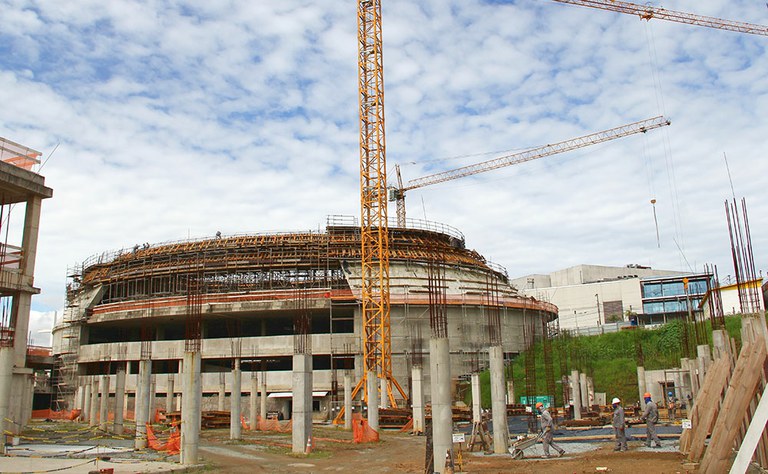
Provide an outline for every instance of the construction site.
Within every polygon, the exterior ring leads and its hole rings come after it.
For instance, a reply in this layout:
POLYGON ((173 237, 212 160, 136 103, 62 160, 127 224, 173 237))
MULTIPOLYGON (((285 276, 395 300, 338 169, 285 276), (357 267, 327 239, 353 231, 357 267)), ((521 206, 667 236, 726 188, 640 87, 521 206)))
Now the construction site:
MULTIPOLYGON (((39 293, 34 277, 40 223, 46 216, 43 201, 54 197, 39 171, 41 152, 1 137, 0 143, 0 233, 6 236, 0 247, 0 414, 4 435, 0 472, 292 472, 527 473, 594 472, 740 473, 768 471, 768 333, 764 286, 756 268, 746 201, 727 200, 725 210, 735 283, 725 288, 714 265, 703 272, 672 272, 631 265, 587 283, 623 283, 637 277, 639 308, 594 293, 597 321, 594 331, 581 336, 574 308, 575 330, 560 327, 564 308, 532 295, 536 280, 528 277, 531 292, 516 287, 506 268, 489 260, 453 225, 406 217, 406 192, 667 127, 672 121, 659 116, 403 182, 398 165, 388 180, 385 147, 381 0, 357 1, 360 188, 360 216, 328 215, 319 230, 232 234, 129 245, 119 250, 91 249, 93 255, 67 269, 66 304, 53 329, 50 349, 29 344, 31 297, 39 293), (616 377, 607 378, 591 345, 631 366, 610 366, 616 377), (10 214, 16 205, 25 208, 17 239, 9 238, 10 214), (723 301, 733 285, 737 308, 727 319, 723 301), (649 315, 654 307, 668 308, 661 323, 649 315)), ((642 18, 768 37, 768 27, 610 0, 555 0, 564 3, 630 14, 642 18)), ((545 287, 553 296, 559 288, 549 276, 545 287)), ((593 286, 582 290, 592 306, 593 286)))

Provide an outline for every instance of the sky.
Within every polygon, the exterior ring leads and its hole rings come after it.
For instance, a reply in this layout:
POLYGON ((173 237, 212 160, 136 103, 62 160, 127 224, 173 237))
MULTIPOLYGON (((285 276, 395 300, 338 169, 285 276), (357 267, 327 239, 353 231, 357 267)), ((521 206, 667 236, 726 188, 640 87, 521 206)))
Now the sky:
MULTIPOLYGON (((405 180, 662 115, 673 121, 668 127, 407 193, 408 217, 450 224, 465 234, 467 246, 506 268, 511 277, 550 272, 582 263, 617 266, 636 264, 681 271, 701 271, 705 263, 717 265, 721 278, 734 274, 723 202, 732 197, 747 199, 756 269, 768 272, 765 186, 768 167, 763 146, 768 133, 764 112, 768 109, 768 37, 653 20, 542 0, 382 0, 387 161, 391 185, 397 163, 405 180), (656 199, 658 239, 651 200, 656 199)), ((0 136, 43 152, 41 173, 55 194, 43 203, 35 280, 42 293, 33 298, 32 342, 46 343, 55 313, 62 317, 67 269, 95 254, 150 243, 227 234, 323 229, 328 215, 359 216, 359 160, 356 2, 266 1, 46 1, 0 0, 3 19, 0 28, 0 136)), ((742 0, 669 0, 663 8, 751 23, 768 24, 766 3, 742 0)))

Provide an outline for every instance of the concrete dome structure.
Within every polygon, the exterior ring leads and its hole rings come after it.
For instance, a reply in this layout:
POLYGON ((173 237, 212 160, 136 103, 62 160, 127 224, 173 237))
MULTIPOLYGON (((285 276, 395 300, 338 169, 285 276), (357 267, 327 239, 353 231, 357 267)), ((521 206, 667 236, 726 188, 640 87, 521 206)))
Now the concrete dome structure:
MULTIPOLYGON (((316 416, 328 416, 343 392, 339 383, 343 369, 352 371, 357 379, 362 375, 360 295, 360 234, 354 218, 329 217, 325 231, 224 236, 134 247, 89 258, 70 274, 65 317, 54 329, 54 355, 58 357, 62 403, 71 408, 86 376, 114 374, 117 367, 128 362, 127 394, 135 393, 139 359, 150 356, 156 396, 164 398, 169 390, 179 393, 179 361, 184 355, 190 281, 198 281, 202 312, 203 409, 212 409, 223 392, 229 391, 233 359, 240 358, 243 372, 265 379, 270 395, 270 409, 289 413, 291 382, 291 362, 294 351, 293 318, 298 311, 309 312, 316 416)), ((464 235, 451 227, 422 221, 411 221, 408 228, 390 228, 390 291, 393 376, 407 388, 411 364, 421 364, 430 334, 427 263, 439 260, 445 269, 446 303, 453 378, 477 370, 478 356, 487 346, 489 308, 499 309, 504 353, 514 354, 524 350, 523 325, 541 329, 541 322, 556 319, 556 306, 519 295, 509 284, 506 271, 465 246, 464 235)), ((243 392, 251 392, 250 383, 244 382, 243 392)))

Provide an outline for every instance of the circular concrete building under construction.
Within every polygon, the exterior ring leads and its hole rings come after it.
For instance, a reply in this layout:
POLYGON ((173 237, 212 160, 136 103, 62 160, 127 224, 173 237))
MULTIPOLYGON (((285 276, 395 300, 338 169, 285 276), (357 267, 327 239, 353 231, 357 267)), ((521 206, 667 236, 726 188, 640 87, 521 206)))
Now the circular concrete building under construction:
MULTIPOLYGON (((125 409, 132 410, 141 359, 151 361, 156 409, 178 409, 167 394, 181 392, 180 362, 189 343, 200 347, 202 362, 202 410, 229 410, 233 365, 237 359, 244 374, 241 392, 249 395, 266 383, 267 411, 290 417, 292 371, 297 315, 305 315, 308 348, 312 355, 313 418, 330 418, 343 399, 342 376, 350 373, 357 382, 362 376, 362 325, 360 305, 360 232, 353 218, 330 217, 325 231, 226 236, 159 244, 147 244, 87 259, 69 277, 66 314, 54 329, 54 352, 58 359, 59 408, 84 407, 86 383, 98 375, 107 376, 112 394, 120 383, 125 384, 125 409), (114 380, 127 367, 127 381, 114 380)), ((456 380, 485 366, 491 331, 488 321, 500 321, 500 335, 505 356, 521 352, 525 346, 524 334, 541 331, 545 324, 555 319, 558 311, 553 305, 521 296, 509 284, 505 270, 486 261, 480 254, 465 247, 464 236, 455 229, 434 223, 412 221, 407 228, 390 228, 391 373, 408 395, 412 365, 424 365, 425 385, 429 386, 428 341, 432 335, 430 320, 440 313, 447 321, 452 379, 456 380), (435 287, 428 268, 441 267, 439 286, 442 298, 429 300, 435 287)))

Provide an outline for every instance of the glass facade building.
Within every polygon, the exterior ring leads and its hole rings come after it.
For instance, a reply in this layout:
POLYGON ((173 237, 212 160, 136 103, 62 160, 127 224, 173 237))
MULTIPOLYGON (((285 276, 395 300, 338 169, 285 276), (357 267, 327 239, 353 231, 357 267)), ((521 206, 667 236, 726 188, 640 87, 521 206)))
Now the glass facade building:
POLYGON ((698 312, 700 302, 712 285, 714 275, 708 274, 696 274, 670 277, 640 279, 643 310, 643 318, 646 324, 666 322, 668 319, 687 318, 690 304, 692 313, 698 312))

